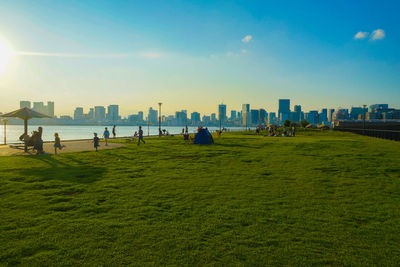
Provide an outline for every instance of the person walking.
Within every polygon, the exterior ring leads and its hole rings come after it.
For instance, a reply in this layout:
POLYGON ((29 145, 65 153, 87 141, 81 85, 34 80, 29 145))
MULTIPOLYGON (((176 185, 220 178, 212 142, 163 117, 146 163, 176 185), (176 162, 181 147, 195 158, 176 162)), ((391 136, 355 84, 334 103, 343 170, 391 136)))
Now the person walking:
POLYGON ((114 125, 112 131, 113 137, 115 140, 116 136, 116 125, 114 125))
POLYGON ((66 146, 62 145, 61 146, 61 141, 58 133, 55 133, 54 135, 55 137, 54 150, 55 148, 54 155, 57 155, 57 149, 59 149, 60 150, 66 146))
POLYGON ((42 154, 44 153, 43 148, 43 139, 42 141, 43 128, 41 127, 39 127, 37 133, 35 130, 34 133, 32 136, 34 147, 34 148, 37 152, 37 154, 42 154))
POLYGON ((97 133, 94 133, 93 144, 94 142, 94 147, 96 150, 97 153, 98 151, 98 147, 100 146, 99 141, 99 139, 97 133))
POLYGON ((108 146, 108 141, 110 134, 107 127, 105 127, 105 131, 104 131, 103 135, 105 142, 105 146, 108 146))
POLYGON ((143 133, 142 126, 139 126, 139 134, 138 141, 138 145, 140 145, 140 141, 142 141, 145 145, 145 142, 143 138, 143 133))

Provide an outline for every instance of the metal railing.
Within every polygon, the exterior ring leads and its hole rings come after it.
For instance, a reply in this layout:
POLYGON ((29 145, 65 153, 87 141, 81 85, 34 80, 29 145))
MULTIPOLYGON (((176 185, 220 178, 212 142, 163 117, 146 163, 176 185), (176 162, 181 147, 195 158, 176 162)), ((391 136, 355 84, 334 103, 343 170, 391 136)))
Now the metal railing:
POLYGON ((379 138, 392 140, 396 141, 400 141, 400 131, 388 130, 367 129, 359 128, 347 128, 335 127, 334 130, 349 132, 350 132, 363 135, 368 136, 379 138))

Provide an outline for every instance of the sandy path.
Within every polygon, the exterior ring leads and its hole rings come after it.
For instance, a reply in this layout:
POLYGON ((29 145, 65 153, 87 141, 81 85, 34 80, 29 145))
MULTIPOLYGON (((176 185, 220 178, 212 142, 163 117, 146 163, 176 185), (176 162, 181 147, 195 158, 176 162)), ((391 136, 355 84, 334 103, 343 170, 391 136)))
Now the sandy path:
MULTIPOLYGON (((62 144, 66 146, 62 150, 58 150, 57 154, 58 153, 65 153, 85 151, 95 151, 93 144, 91 140, 80 140, 78 141, 62 141, 62 144)), ((0 156, 23 155, 30 155, 35 153, 31 150, 27 153, 20 149, 12 148, 8 146, 2 145, 0 147, 0 156)), ((125 145, 118 143, 110 143, 106 147, 103 141, 100 144, 99 150, 117 148, 125 145)), ((43 146, 45 153, 54 154, 54 145, 53 141, 48 143, 44 143, 43 146)))

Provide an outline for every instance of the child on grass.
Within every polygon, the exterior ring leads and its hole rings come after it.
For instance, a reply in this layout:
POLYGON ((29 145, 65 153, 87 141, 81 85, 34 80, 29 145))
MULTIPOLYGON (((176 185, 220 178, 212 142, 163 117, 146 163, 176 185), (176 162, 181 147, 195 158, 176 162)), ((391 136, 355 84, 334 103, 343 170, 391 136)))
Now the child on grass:
POLYGON ((61 145, 61 141, 58 133, 56 133, 54 134, 55 138, 55 142, 54 145, 55 153, 53 154, 57 155, 57 149, 61 149, 60 150, 65 147, 65 145, 61 145))
POLYGON ((98 147, 100 146, 99 143, 99 136, 98 138, 97 133, 94 133, 94 140, 93 138, 94 147, 96 150, 97 153, 98 151, 98 147))

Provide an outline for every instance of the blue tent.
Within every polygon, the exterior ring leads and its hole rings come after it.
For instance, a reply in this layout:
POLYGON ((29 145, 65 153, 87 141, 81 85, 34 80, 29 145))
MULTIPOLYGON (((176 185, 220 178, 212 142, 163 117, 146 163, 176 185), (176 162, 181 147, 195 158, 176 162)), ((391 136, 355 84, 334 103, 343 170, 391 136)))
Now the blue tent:
POLYGON ((206 129, 200 129, 200 130, 195 136, 195 138, 193 144, 213 144, 214 142, 211 133, 206 129))

